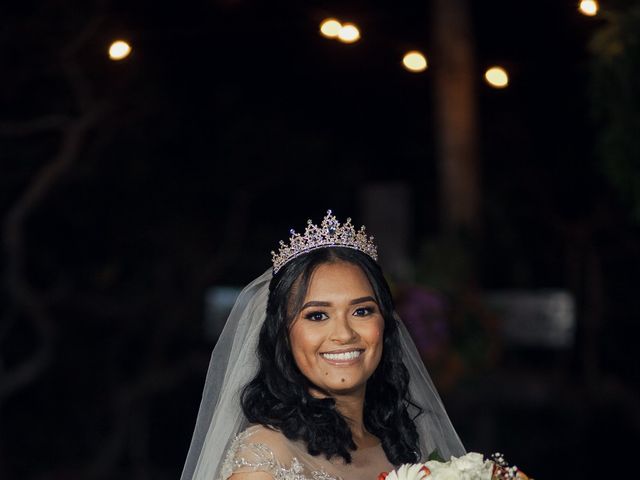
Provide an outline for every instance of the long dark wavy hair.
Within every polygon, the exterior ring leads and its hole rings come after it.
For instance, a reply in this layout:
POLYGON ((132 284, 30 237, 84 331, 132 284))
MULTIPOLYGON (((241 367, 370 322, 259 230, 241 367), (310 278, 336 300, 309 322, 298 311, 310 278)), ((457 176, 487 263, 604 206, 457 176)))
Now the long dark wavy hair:
POLYGON ((331 398, 315 398, 308 392, 312 384, 299 370, 291 352, 289 330, 292 320, 299 313, 307 291, 311 275, 318 266, 325 263, 346 262, 356 265, 364 272, 372 287, 384 321, 383 351, 379 365, 367 382, 364 409, 365 428, 380 439, 388 460, 395 465, 417 462, 419 458, 418 433, 407 408, 412 405, 420 413, 421 409, 411 401, 408 394, 409 374, 402 360, 397 321, 393 316, 394 308, 390 290, 379 266, 367 255, 354 249, 334 247, 315 250, 290 261, 275 274, 270 283, 266 317, 260 333, 258 348, 259 369, 255 377, 243 390, 241 404, 248 421, 279 429, 288 439, 304 441, 310 455, 340 456, 348 463, 352 460, 350 452, 357 448, 346 420, 335 408, 335 400, 331 398))

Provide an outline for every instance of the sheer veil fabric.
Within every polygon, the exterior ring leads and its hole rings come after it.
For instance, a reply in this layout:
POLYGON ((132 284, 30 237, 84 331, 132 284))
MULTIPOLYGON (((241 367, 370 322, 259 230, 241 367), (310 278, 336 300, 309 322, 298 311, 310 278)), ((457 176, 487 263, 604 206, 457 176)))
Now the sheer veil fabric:
MULTIPOLYGON (((242 389, 253 377, 259 368, 256 353, 260 329, 265 319, 269 285, 273 270, 269 268, 266 272, 245 287, 237 299, 213 351, 206 378, 204 390, 194 432, 184 468, 180 480, 218 480, 227 449, 237 434, 249 426, 240 406, 240 396, 242 389)), ((438 394, 406 329, 397 316, 400 326, 400 335, 404 361, 410 375, 410 397, 425 411, 416 419, 422 458, 437 448, 442 457, 459 456, 466 452, 449 419, 438 394)))

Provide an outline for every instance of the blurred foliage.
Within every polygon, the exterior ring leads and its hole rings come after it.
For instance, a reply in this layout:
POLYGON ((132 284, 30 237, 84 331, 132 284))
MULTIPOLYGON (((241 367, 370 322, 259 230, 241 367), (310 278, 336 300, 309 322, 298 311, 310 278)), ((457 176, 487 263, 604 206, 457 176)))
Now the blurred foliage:
POLYGON ((419 285, 427 285, 443 294, 446 299, 446 317, 449 325, 450 339, 449 348, 442 354, 446 357, 435 363, 431 360, 430 368, 439 387, 445 391, 454 387, 457 382, 465 378, 485 371, 496 364, 500 348, 497 334, 498 320, 485 303, 476 278, 478 269, 475 253, 477 249, 471 237, 457 234, 444 234, 422 242, 414 274, 419 285))
POLYGON ((416 278, 420 283, 429 285, 441 291, 452 293, 471 280, 474 269, 473 254, 468 241, 461 236, 451 234, 440 236, 424 241, 421 246, 416 271, 416 278))
POLYGON ((598 127, 597 147, 603 170, 608 179, 624 200, 630 203, 634 220, 640 223, 640 135, 640 84, 637 79, 640 75, 640 2, 623 1, 609 4, 610 9, 602 12, 603 24, 594 33, 589 46, 592 56, 591 81, 590 90, 593 113, 598 127))

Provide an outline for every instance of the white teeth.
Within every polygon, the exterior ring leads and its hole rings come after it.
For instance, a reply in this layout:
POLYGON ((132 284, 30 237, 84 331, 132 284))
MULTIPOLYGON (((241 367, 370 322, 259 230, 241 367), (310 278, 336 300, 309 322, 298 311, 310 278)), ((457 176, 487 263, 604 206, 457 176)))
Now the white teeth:
POLYGON ((330 360, 343 361, 352 360, 358 358, 362 352, 358 350, 353 351, 338 353, 323 353, 322 356, 330 360))

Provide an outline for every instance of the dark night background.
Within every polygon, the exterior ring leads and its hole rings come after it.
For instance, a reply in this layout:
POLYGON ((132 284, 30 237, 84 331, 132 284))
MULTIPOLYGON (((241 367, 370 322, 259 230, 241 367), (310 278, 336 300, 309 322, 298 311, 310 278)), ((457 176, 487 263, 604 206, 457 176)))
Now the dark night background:
POLYGON ((640 92, 640 12, 636 1, 603 2, 601 14, 593 19, 579 14, 575 1, 470 2, 482 202, 473 232, 444 229, 437 161, 433 77, 437 61, 422 74, 407 73, 399 64, 403 51, 418 47, 429 57, 433 2, 196 0, 182 2, 38 0, 0 5, 0 213, 2 220, 0 323, 0 479, 178 479, 192 431, 212 342, 204 334, 204 297, 209 286, 246 284, 270 266, 270 252, 293 226, 300 230, 309 216, 319 222, 328 207, 359 225, 367 209, 364 192, 373 187, 395 186, 406 192, 411 276, 389 279, 399 297, 415 285, 445 299, 451 340, 429 366, 466 448, 487 453, 499 451, 536 478, 601 478, 606 467, 612 476, 622 475, 640 433, 639 370, 637 356, 640 256, 640 92), (485 292, 515 288, 532 292, 555 288, 571 293, 576 305, 574 342, 565 348, 513 347, 496 332, 500 318, 486 308, 485 292), (329 15, 354 21, 362 31, 362 40, 349 46, 319 36, 318 23, 329 15), (508 69, 511 83, 505 90, 492 89, 482 81, 483 69, 497 63, 508 69), (110 41, 125 37, 133 46, 131 57, 117 63, 105 55, 110 41))

